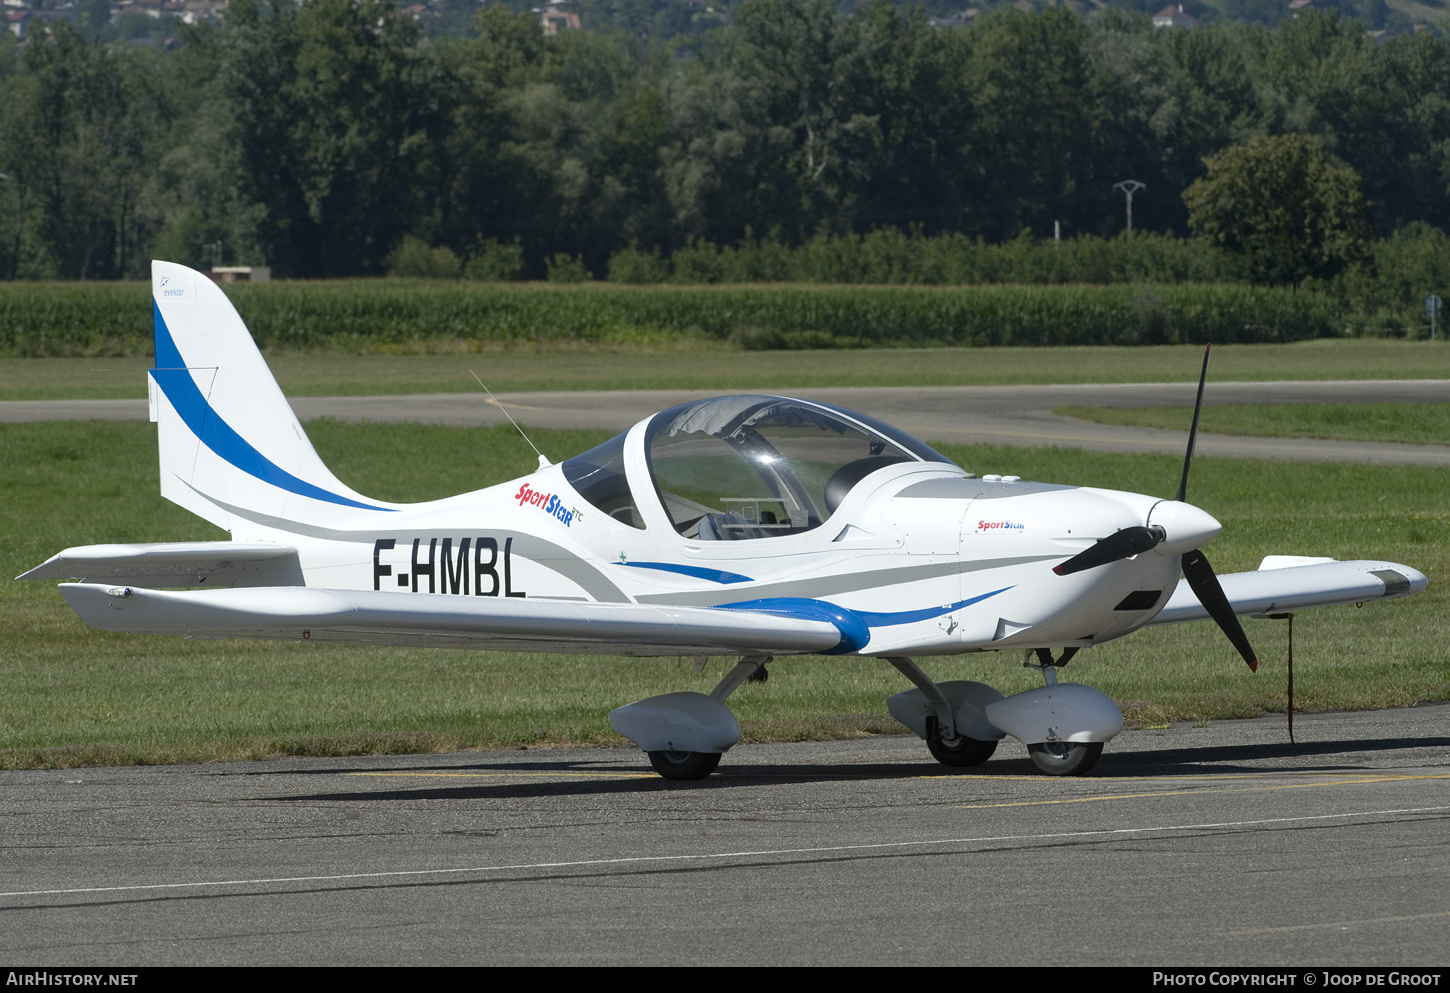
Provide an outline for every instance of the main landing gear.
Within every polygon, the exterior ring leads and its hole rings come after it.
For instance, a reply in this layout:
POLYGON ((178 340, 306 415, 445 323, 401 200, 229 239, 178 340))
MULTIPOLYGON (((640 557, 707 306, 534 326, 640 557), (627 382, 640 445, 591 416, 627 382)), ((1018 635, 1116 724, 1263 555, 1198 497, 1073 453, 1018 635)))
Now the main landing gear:
POLYGON ((994 740, 980 740, 962 736, 952 740, 943 738, 937 730, 928 734, 926 741, 928 749, 934 758, 944 765, 952 767, 973 767, 981 765, 995 753, 998 742, 994 740))
POLYGON ((621 707, 610 713, 611 723, 618 732, 636 743, 647 753, 653 768, 664 778, 676 781, 702 780, 716 769, 724 752, 738 742, 741 732, 737 721, 724 702, 744 681, 764 679, 770 656, 745 656, 708 695, 688 692, 664 694, 621 707))

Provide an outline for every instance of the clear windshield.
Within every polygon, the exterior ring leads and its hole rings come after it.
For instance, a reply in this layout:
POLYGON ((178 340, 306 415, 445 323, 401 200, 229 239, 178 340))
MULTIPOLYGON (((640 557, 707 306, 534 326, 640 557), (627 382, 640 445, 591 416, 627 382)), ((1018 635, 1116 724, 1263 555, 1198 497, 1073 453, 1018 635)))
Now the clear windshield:
POLYGON ((624 468, 624 445, 627 435, 626 431, 597 447, 565 461, 561 467, 565 478, 585 500, 617 522, 635 528, 643 528, 624 468))
POLYGON ((945 459, 917 441, 828 406, 774 397, 737 396, 698 401, 664 411, 653 419, 645 441, 653 483, 678 532, 704 540, 735 540, 773 537, 803 532, 819 526, 833 512, 853 485, 872 471, 897 462, 945 459))

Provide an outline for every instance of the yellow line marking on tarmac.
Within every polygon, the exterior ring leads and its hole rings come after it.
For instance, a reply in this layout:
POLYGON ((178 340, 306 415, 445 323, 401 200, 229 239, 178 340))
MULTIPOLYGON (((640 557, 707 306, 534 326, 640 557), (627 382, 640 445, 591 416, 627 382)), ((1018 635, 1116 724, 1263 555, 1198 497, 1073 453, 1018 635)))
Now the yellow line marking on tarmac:
MULTIPOLYGON (((1203 773, 1166 776, 1114 777, 1112 782, 1166 782, 1206 780, 1217 781, 1236 779, 1257 779, 1272 775, 1293 775, 1297 776, 1320 775, 1344 775, 1344 773, 1282 772, 1272 772, 1231 774, 1203 773)), ((1051 779, 1044 774, 1010 775, 942 773, 919 776, 915 778, 945 780, 1016 781, 1041 783, 1051 779)))
MULTIPOLYGON (((1374 776, 1387 774, 1363 773, 1353 773, 1306 770, 1268 770, 1261 772, 1237 773, 1218 773, 1210 772, 1163 776, 1113 777, 1110 781, 1114 783, 1164 783, 1205 781, 1210 782, 1221 782, 1237 780, 1262 780, 1268 778, 1342 778, 1348 776, 1374 776)), ((947 780, 1016 781, 1042 783, 1051 779, 1043 775, 1030 775, 954 774, 944 773, 924 775, 915 778, 947 780)), ((1078 780, 1085 783, 1091 780, 1078 780)))
POLYGON ((363 772, 346 773, 351 776, 390 777, 443 778, 610 778, 644 779, 654 778, 654 773, 604 772, 594 772, 586 771, 572 772, 551 770, 535 772, 491 772, 487 773, 461 772, 363 772))
POLYGON ((1207 794, 1219 794, 1309 788, 1348 785, 1365 785, 1378 783, 1429 780, 1440 780, 1450 778, 1450 774, 1355 775, 1328 781, 1217 789, 1171 790, 1118 794, 1107 794, 1083 797, 962 805, 958 809, 986 809, 1008 807, 1069 804, 1116 800, 1207 794))

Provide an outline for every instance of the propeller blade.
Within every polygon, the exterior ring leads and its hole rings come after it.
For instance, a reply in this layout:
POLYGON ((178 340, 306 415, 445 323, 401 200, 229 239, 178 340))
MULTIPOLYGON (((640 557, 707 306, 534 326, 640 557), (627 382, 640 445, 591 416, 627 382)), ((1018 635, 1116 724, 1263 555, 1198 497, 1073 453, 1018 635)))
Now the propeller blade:
POLYGON ((1252 672, 1257 670, 1257 658, 1237 617, 1234 613, 1209 562, 1200 549, 1196 549, 1185 554, 1182 559, 1182 569, 1190 587, 1201 603, 1242 656, 1252 672))
POLYGON ((1164 539, 1163 529, 1140 526, 1133 526, 1118 531, 1099 540, 1093 545, 1055 567, 1053 571, 1058 575, 1065 576, 1120 560, 1153 549, 1164 539))
POLYGON ((1211 343, 1207 343, 1205 352, 1195 406, 1180 485, 1175 498, 1180 503, 1186 501, 1186 490, 1199 424, 1204 395, 1211 343))

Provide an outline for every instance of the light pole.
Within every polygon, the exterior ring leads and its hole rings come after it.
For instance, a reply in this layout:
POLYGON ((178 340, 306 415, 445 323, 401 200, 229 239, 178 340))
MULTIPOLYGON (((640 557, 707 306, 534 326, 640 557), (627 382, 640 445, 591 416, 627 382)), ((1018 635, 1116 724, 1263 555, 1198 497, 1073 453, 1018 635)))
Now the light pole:
POLYGON ((1126 207, 1127 236, 1131 238, 1133 230, 1132 221, 1132 201, 1134 193, 1147 187, 1144 183, 1131 179, 1114 184, 1113 189, 1120 191, 1125 195, 1126 207))

